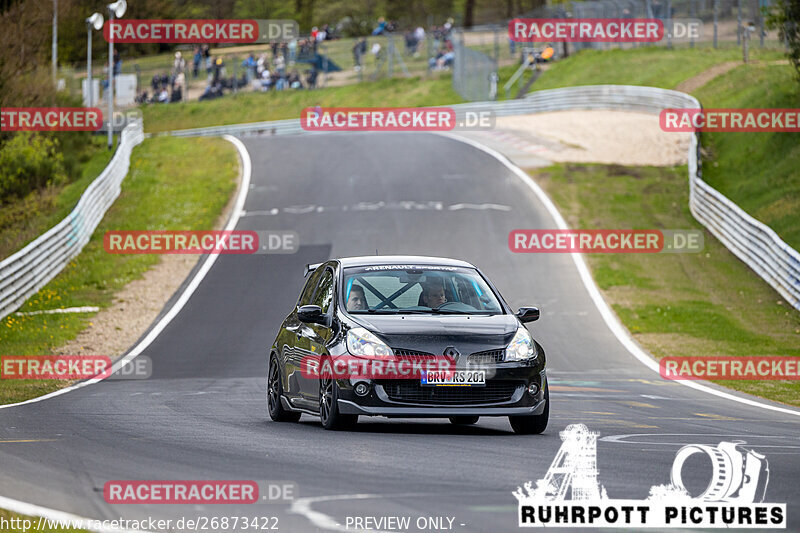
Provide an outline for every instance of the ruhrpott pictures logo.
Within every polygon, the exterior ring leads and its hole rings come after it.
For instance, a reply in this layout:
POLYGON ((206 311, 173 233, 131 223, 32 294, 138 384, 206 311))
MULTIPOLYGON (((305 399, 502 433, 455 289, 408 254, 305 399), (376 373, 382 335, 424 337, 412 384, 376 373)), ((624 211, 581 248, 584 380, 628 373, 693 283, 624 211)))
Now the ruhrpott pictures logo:
POLYGON ((583 424, 572 424, 559 433, 563 442, 544 478, 524 484, 513 493, 519 504, 518 513, 519 527, 592 527, 679 528, 692 527, 715 528, 771 528, 782 529, 786 527, 786 504, 764 503, 769 479, 769 465, 765 456, 751 449, 744 448, 745 441, 722 441, 716 446, 697 444, 684 445, 676 454, 670 474, 670 483, 651 487, 649 496, 642 500, 609 499, 606 489, 600 484, 596 443, 598 433, 592 432, 583 424), (683 470, 687 459, 697 454, 706 456, 712 464, 712 476, 705 490, 696 495, 690 494, 683 481, 683 470))

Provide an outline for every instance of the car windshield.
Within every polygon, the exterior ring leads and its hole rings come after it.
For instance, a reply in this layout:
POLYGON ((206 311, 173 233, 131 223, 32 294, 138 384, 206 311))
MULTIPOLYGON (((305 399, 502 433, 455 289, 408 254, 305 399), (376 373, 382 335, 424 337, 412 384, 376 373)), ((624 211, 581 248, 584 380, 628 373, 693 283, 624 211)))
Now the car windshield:
POLYGON ((446 266, 384 265, 371 266, 345 269, 342 290, 342 302, 349 313, 411 314, 502 314, 503 310, 497 298, 476 269, 446 266))

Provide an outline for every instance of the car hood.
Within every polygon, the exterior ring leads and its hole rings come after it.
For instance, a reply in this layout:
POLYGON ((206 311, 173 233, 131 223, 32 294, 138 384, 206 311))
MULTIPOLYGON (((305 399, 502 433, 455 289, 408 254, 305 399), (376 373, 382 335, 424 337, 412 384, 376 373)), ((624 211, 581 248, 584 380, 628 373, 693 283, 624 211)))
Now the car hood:
POLYGON ((350 315, 354 322, 376 334, 392 348, 418 351, 440 355, 449 347, 454 347, 463 355, 487 350, 502 349, 510 342, 517 330, 519 322, 512 314, 487 316, 477 315, 350 315))

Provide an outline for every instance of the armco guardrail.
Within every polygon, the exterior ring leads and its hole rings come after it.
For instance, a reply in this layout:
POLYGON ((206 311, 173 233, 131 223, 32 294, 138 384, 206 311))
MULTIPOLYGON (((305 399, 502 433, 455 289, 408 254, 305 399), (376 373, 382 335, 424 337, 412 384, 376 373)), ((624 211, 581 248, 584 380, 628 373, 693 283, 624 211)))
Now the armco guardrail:
MULTIPOLYGON (((702 180, 699 134, 694 134, 689 147, 688 160, 690 192, 690 209, 695 218, 700 222, 733 253, 766 281, 794 307, 800 310, 800 254, 779 238, 773 230, 746 213, 729 199, 702 180)), ((691 96, 682 92, 650 87, 609 85, 571 87, 533 92, 523 99, 499 102, 477 102, 450 106, 456 111, 457 118, 462 118, 467 111, 494 110, 496 117, 552 111, 584 109, 613 109, 657 113, 666 108, 701 108, 699 102, 691 96)), ((301 128, 299 119, 294 119, 175 131, 167 134, 183 136, 209 135, 288 134, 307 133, 301 128)))
POLYGON ((120 143, 111 161, 99 176, 86 189, 72 212, 59 223, 18 252, 0 262, 0 319, 14 311, 60 272, 83 248, 108 209, 120 193, 120 184, 128 172, 132 149, 144 139, 142 120, 135 120, 123 130, 120 143))

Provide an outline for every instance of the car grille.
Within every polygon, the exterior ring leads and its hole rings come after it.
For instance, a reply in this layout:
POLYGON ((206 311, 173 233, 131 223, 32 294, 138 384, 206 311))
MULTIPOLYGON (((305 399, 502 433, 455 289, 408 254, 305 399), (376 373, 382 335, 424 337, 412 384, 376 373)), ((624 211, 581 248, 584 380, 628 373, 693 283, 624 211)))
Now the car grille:
POLYGON ((472 365, 483 365, 502 362, 504 361, 505 351, 504 349, 495 349, 471 354, 468 359, 468 363, 472 365))
POLYGON ((451 386, 423 387, 418 380, 408 379, 379 382, 390 400, 401 403, 433 404, 446 405, 479 404, 498 403, 510 401, 516 390, 521 386, 521 382, 507 381, 496 381, 488 380, 485 386, 481 387, 451 386))
POLYGON ((400 359, 411 362, 413 364, 426 364, 437 357, 436 355, 425 352, 405 349, 393 349, 394 356, 400 359))

